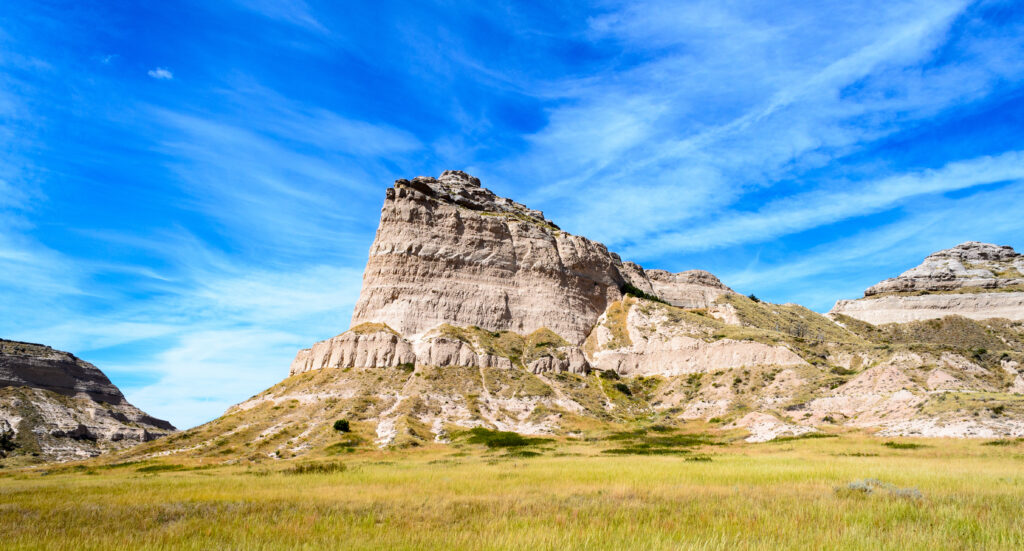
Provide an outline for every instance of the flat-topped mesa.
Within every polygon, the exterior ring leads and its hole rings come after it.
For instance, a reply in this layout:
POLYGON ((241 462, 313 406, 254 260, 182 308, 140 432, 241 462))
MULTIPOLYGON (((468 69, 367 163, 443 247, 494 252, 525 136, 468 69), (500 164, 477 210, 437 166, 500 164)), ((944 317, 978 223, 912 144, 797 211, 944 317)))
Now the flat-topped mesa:
POLYGON ((966 242, 949 249, 939 251, 928 256, 922 264, 903 273, 898 277, 885 280, 865 290, 865 297, 889 293, 905 293, 923 291, 953 291, 964 288, 998 289, 1024 284, 1024 255, 1016 253, 1012 247, 976 242, 966 242))
POLYGON ((922 264, 903 273, 899 277, 887 279, 867 289, 860 300, 839 300, 830 312, 834 314, 843 314, 875 324, 910 322, 956 315, 974 319, 1006 318, 1013 320, 1024 320, 1024 255, 1016 253, 1012 247, 971 241, 929 255, 922 264))
MULTIPOLYGON (((601 243, 563 232, 539 212, 481 187, 479 180, 460 171, 446 171, 438 178, 421 177, 398 181, 387 191, 377 234, 369 254, 361 293, 352 315, 352 327, 369 322, 384 323, 405 337, 421 334, 445 323, 461 327, 477 326, 493 331, 513 331, 524 335, 545 327, 576 345, 582 342, 610 303, 620 299, 626 283, 647 293, 658 294, 641 266, 624 262, 601 243)), ((684 277, 683 284, 659 274, 659 289, 694 295, 692 287, 700 278, 684 277)), ((698 302, 695 296, 687 299, 686 304, 698 302)))

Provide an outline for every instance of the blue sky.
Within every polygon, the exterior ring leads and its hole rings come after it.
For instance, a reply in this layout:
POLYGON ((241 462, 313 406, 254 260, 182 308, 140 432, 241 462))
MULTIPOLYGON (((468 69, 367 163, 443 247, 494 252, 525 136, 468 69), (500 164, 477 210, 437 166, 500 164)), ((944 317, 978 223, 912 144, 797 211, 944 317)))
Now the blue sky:
POLYGON ((157 2, 8 2, 0 6, 0 337, 46 343, 99 365, 136 405, 183 428, 200 423, 282 379, 296 350, 346 330, 386 187, 395 179, 464 168, 498 193, 539 208, 568 231, 590 237, 649 268, 711 270, 738 291, 827 311, 836 299, 859 297, 865 287, 915 265, 930 252, 972 239, 1024 247, 1024 3, 1007 1, 749 2, 340 2, 289 0, 184 1, 157 2))

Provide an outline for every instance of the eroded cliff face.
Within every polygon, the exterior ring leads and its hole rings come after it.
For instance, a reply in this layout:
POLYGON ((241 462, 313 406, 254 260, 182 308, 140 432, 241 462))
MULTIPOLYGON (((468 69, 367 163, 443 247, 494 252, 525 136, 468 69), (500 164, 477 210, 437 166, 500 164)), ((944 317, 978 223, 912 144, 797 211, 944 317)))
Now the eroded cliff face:
POLYGON ((1016 253, 1012 247, 976 242, 966 242, 950 249, 939 251, 928 256, 922 264, 905 272, 898 277, 888 279, 867 289, 864 297, 890 293, 902 293, 920 291, 955 291, 967 288, 984 289, 1001 289, 1024 284, 1024 255, 1016 253))
POLYGON ((98 368, 67 353, 46 346, 0 339, 0 434, 17 445, 6 454, 11 461, 64 460, 85 458, 158 438, 175 430, 171 424, 148 415, 126 401, 123 395, 98 368))
POLYGON ((896 295, 847 301, 838 301, 831 312, 850 316, 877 325, 889 323, 902 323, 940 318, 951 315, 956 315, 978 320, 1001 318, 1016 320, 1024 320, 1024 292, 1002 292, 1000 293, 976 293, 906 296, 896 295))
POLYGON ((250 460, 339 453, 338 448, 351 450, 445 442, 454 434, 479 426, 539 435, 564 435, 600 439, 610 431, 652 420, 669 425, 694 420, 727 430, 746 429, 749 442, 844 427, 869 429, 882 435, 995 438, 1024 436, 1024 322, 993 320, 980 322, 958 317, 877 327, 843 316, 839 324, 800 306, 755 302, 741 295, 719 299, 732 314, 726 322, 704 309, 684 309, 633 297, 612 304, 581 351, 545 330, 525 335, 443 325, 414 341, 405 339, 416 359, 411 365, 388 353, 374 361, 354 349, 377 342, 408 351, 392 330, 380 325, 356 326, 316 355, 327 361, 300 372, 235 407, 205 426, 131 449, 131 457, 144 458, 173 454, 224 460, 241 448, 250 460), (352 434, 339 435, 331 426, 339 418, 352 422, 352 434))
MULTIPOLYGON (((447 171, 438 178, 419 177, 412 180, 399 180, 387 191, 379 228, 369 254, 362 290, 352 318, 352 330, 299 352, 289 372, 293 375, 316 369, 406 365, 510 367, 514 364, 479 342, 484 333, 517 335, 525 347, 533 334, 548 332, 561 344, 518 364, 536 373, 559 371, 587 373, 592 363, 579 347, 611 307, 622 300, 625 290, 659 298, 669 305, 687 308, 712 308, 719 297, 736 294, 713 275, 700 269, 677 273, 645 268, 622 260, 602 244, 563 232, 540 212, 481 188, 479 180, 460 171, 447 171)), ((678 372, 676 365, 659 368, 660 360, 645 361, 644 373, 678 372)), ((626 373, 637 369, 627 362, 618 367, 601 367, 626 373)), ((708 365, 709 358, 689 361, 693 365, 708 365)))
POLYGON ((958 315, 974 319, 1005 318, 1015 320, 1024 319, 1024 255, 1018 254, 1010 247, 977 242, 966 242, 955 247, 929 255, 922 264, 905 272, 898 277, 885 280, 867 289, 863 299, 838 301, 831 312, 835 314, 844 314, 873 324, 900 323, 958 315))
POLYGON ((629 297, 614 305, 600 319, 584 346, 584 350, 590 363, 594 368, 629 376, 675 376, 749 367, 778 366, 785 367, 809 365, 798 354, 783 345, 773 345, 751 340, 738 340, 715 335, 707 325, 691 322, 685 319, 672 319, 673 312, 657 304, 629 297))
POLYGON ((652 293, 671 305, 683 308, 708 308, 713 306, 718 298, 734 292, 711 273, 701 270, 693 270, 676 273, 653 269, 644 271, 652 285, 652 293))
POLYGON ((655 285, 668 295, 678 296, 691 303, 728 290, 715 279, 707 294, 697 290, 700 279, 683 277, 677 283, 668 272, 659 272, 656 284, 638 264, 626 263, 600 243, 562 231, 539 212, 483 189, 477 179, 459 171, 446 171, 438 179, 424 177, 398 181, 387 192, 380 223, 364 274, 363 287, 352 318, 352 327, 369 322, 386 324, 404 337, 424 333, 444 323, 526 334, 545 327, 576 345, 583 341, 607 306, 622 297, 621 289, 627 283, 643 291, 656 294, 655 285))

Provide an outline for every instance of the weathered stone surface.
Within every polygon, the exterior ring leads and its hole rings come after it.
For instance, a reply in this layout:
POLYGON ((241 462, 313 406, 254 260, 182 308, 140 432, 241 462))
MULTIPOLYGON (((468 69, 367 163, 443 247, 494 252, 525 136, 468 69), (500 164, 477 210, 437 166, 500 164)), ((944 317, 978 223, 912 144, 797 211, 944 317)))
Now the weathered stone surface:
POLYGON ((898 277, 888 279, 867 289, 864 297, 888 293, 899 293, 921 291, 951 291, 967 287, 995 289, 1024 284, 1024 255, 1017 254, 1012 247, 976 242, 966 242, 950 249, 939 251, 928 256, 922 264, 905 272, 898 277))
POLYGON ((67 353, 37 344, 0 340, 0 432, 11 433, 19 446, 11 456, 30 456, 39 460, 64 460, 84 458, 143 442, 171 433, 175 430, 171 423, 151 417, 127 402, 123 395, 98 368, 67 353))
POLYGON ((669 322, 658 310, 645 311, 634 307, 634 299, 628 299, 622 304, 627 310, 623 327, 613 327, 617 322, 609 318, 608 312, 603 316, 585 345, 589 362, 594 368, 604 371, 615 371, 621 375, 670 376, 756 366, 793 366, 806 365, 805 361, 787 347, 778 345, 774 346, 753 341, 738 341, 730 339, 720 339, 709 342, 693 334, 687 325, 669 322), (629 339, 622 338, 624 330, 629 339))
MULTIPOLYGON (((446 322, 460 327, 477 326, 494 331, 506 330, 526 334, 545 326, 573 343, 580 344, 609 304, 620 298, 622 285, 627 282, 646 292, 654 290, 642 267, 626 262, 599 243, 561 231, 541 213, 481 188, 478 180, 459 171, 446 171, 439 179, 419 177, 410 181, 400 180, 387 191, 380 222, 364 274, 363 287, 352 317, 352 326, 367 322, 385 323, 404 336, 420 334, 446 322)), ((665 278, 667 289, 676 284, 665 278)))
POLYGON ((380 368, 406 366, 410 368, 416 365, 427 366, 457 366, 487 368, 513 368, 510 359, 488 353, 467 342, 447 337, 433 331, 407 339, 387 330, 367 332, 358 328, 318 343, 309 349, 299 350, 288 375, 294 375, 317 369, 334 368, 380 368))
POLYGON ((404 364, 410 364, 416 362, 416 355, 410 342, 391 332, 383 330, 367 333, 362 333, 355 331, 348 331, 330 339, 316 343, 309 349, 300 350, 292 364, 289 374, 293 375, 316 369, 357 367, 361 368, 384 367, 392 367, 404 364))
POLYGON ((720 296, 734 292, 711 273, 701 270, 691 270, 673 274, 663 270, 645 270, 653 288, 653 294, 675 306, 685 308, 707 308, 712 307, 720 296))
POLYGON ((766 442, 782 436, 797 436, 811 432, 815 432, 814 428, 785 423, 772 415, 760 412, 752 412, 729 424, 724 428, 746 428, 751 435, 744 440, 750 442, 766 442))
POLYGON ((68 353, 52 349, 48 346, 4 340, 0 339, 0 386, 25 387, 37 388, 72 397, 79 396, 116 405, 124 402, 123 395, 100 370, 68 353))
POLYGON ((568 372, 578 374, 587 374, 590 370, 590 365, 583 352, 577 347, 565 347, 558 349, 558 355, 552 356, 550 355, 542 357, 530 363, 528 368, 532 373, 536 374, 556 372, 568 372))
POLYGON ((952 314, 978 320, 996 318, 1005 318, 1013 320, 1024 320, 1024 292, 1003 292, 999 293, 976 293, 909 296, 894 296, 838 301, 831 312, 842 314, 877 325, 888 323, 901 323, 941 318, 952 314))
POLYGON ((894 278, 890 278, 867 289, 863 299, 838 301, 831 311, 835 314, 843 314, 875 324, 899 323, 959 315, 973 319, 1006 318, 1016 320, 1024 319, 1024 292, 1014 292, 1024 287, 1024 255, 1017 254, 1011 247, 975 242, 968 242, 929 255, 922 264, 894 278))

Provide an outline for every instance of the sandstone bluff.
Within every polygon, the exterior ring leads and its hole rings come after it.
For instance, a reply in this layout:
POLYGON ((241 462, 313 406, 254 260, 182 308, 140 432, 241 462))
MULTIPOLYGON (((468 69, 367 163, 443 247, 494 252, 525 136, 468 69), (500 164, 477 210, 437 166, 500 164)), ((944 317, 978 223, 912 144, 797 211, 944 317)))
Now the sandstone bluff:
POLYGON ((98 368, 70 354, 42 345, 0 339, 0 439, 4 443, 0 450, 0 457, 22 462, 80 459, 94 456, 106 451, 123 448, 167 435, 175 430, 171 423, 151 417, 127 402, 123 395, 98 368))
POLYGON ((538 331, 551 332, 555 341, 565 341, 555 354, 541 354, 527 367, 536 372, 558 367, 583 374, 595 357, 585 358, 579 348, 611 305, 623 299, 625 289, 664 298, 666 303, 686 308, 708 308, 721 295, 734 293, 709 272, 693 271, 673 274, 657 269, 648 274, 640 265, 624 261, 602 244, 562 231, 539 212, 481 188, 479 180, 460 171, 447 171, 437 179, 424 177, 398 181, 387 191, 378 231, 371 247, 361 293, 352 317, 353 330, 298 353, 290 374, 323 368, 394 366, 404 364, 498 366, 512 367, 509 359, 478 353, 468 344, 444 332, 447 327, 468 327, 530 335, 538 331))
MULTIPOLYGON (((881 435, 988 437, 1024 435, 1024 326, 1017 306, 977 304, 936 319, 872 324, 852 308, 839 308, 827 317, 795 304, 768 304, 734 292, 710 273, 694 270, 673 273, 645 268, 624 260, 601 244, 566 232, 540 212, 486 190, 478 179, 457 170, 439 176, 398 180, 387 192, 349 331, 298 352, 286 380, 232 408, 212 423, 137 448, 139 457, 170 454, 221 456, 236 453, 240 441, 251 459, 298 456, 315 451, 446 442, 453 433, 480 426, 520 432, 582 437, 595 428, 651 419, 670 424, 695 421, 757 441, 823 430, 865 430, 881 435), (354 430, 340 442, 330 425, 343 417, 354 430)), ((931 256, 925 266, 882 284, 865 299, 912 298, 908 293, 948 293, 1013 296, 1020 277, 1020 257, 1009 248, 971 243, 931 256)))
POLYGON ((890 278, 867 289, 862 299, 838 301, 832 310, 833 314, 843 314, 874 324, 896 323, 940 318, 951 315, 958 315, 977 320, 996 318, 1024 320, 1024 255, 1018 254, 1011 247, 975 242, 968 242, 929 255, 922 264, 905 272, 896 278, 890 278))
POLYGON ((352 320, 353 327, 365 322, 385 323, 403 335, 421 334, 443 323, 528 333, 545 327, 575 344, 580 344, 610 304, 621 298, 625 283, 647 293, 657 293, 679 306, 700 307, 730 290, 707 272, 674 274, 656 270, 653 279, 637 264, 624 262, 602 244, 562 231, 540 213, 482 188, 478 179, 458 171, 447 171, 438 179, 422 177, 398 181, 387 192, 379 226, 364 274, 363 286, 352 320))

